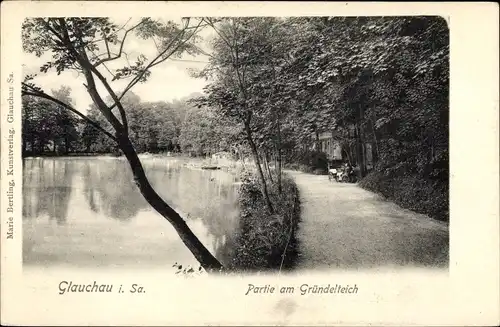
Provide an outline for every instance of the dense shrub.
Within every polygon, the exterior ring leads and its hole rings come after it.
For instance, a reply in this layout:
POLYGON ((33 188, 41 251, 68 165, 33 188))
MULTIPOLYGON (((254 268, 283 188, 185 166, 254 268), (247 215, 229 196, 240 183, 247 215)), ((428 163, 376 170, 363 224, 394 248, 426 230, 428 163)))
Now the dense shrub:
POLYGON ((293 158, 291 162, 285 164, 284 167, 288 169, 296 170, 301 171, 306 173, 323 174, 327 174, 328 160, 326 154, 323 152, 312 150, 306 150, 301 152, 293 158))
POLYGON ((438 180, 433 180, 421 178, 414 176, 389 176, 380 172, 374 171, 369 174, 358 183, 361 187, 379 194, 394 202, 404 208, 412 210, 416 212, 428 215, 433 218, 444 221, 449 221, 449 197, 448 199, 449 189, 448 184, 438 180))
POLYGON ((241 177, 242 184, 239 191, 240 227, 236 242, 235 250, 229 268, 242 271, 262 271, 280 269, 287 269, 292 267, 297 255, 297 244, 295 235, 300 217, 300 204, 297 186, 291 178, 284 174, 282 181, 282 194, 279 193, 276 185, 269 183, 269 194, 275 210, 274 214, 270 216, 261 193, 259 181, 256 176, 243 173, 241 177))
POLYGON ((316 151, 306 151, 303 155, 301 159, 301 164, 306 165, 312 168, 313 171, 318 170, 322 170, 321 169, 325 171, 327 170, 328 163, 326 154, 324 152, 316 151))

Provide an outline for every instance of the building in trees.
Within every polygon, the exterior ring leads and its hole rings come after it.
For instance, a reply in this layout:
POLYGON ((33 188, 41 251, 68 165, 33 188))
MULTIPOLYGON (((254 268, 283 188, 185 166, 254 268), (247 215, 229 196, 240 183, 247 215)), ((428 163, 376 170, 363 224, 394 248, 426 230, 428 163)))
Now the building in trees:
MULTIPOLYGON (((314 142, 312 149, 317 150, 323 152, 327 155, 328 160, 340 160, 344 159, 342 155, 342 149, 341 142, 334 138, 334 132, 322 132, 317 135, 317 140, 318 142, 314 142)), ((316 137, 316 135, 313 136, 316 137)))
POLYGON ((343 136, 341 132, 337 131, 333 131, 314 133, 312 137, 314 141, 311 149, 325 153, 328 161, 333 162, 347 161, 356 166, 360 166, 363 165, 366 171, 372 170, 374 165, 374 148, 372 142, 368 141, 360 141, 358 145, 355 130, 353 125, 348 131, 347 136, 343 136))

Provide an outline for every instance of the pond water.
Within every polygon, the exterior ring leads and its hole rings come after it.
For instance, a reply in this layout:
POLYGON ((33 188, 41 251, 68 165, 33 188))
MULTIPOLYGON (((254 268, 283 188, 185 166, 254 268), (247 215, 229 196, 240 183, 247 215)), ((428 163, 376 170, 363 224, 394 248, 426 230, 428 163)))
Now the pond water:
MULTIPOLYGON (((146 203, 133 182, 131 171, 125 159, 108 157, 71 158, 30 158, 24 160, 23 173, 23 261, 25 266, 40 267, 60 266, 93 268, 100 267, 171 267, 175 262, 196 266, 196 260, 183 244, 172 226, 146 203)), ((155 157, 141 159, 149 179, 156 191, 185 218, 189 226, 207 248, 223 263, 230 260, 233 239, 238 227, 238 186, 235 176, 220 170, 200 170, 186 167, 187 160, 179 158, 155 157)))

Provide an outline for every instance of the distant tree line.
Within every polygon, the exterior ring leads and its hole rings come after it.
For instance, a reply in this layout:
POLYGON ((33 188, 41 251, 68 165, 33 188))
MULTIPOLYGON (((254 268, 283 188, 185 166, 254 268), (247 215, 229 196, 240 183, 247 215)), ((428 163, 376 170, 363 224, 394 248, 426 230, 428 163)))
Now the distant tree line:
MULTIPOLYGON (((215 119, 212 112, 197 107, 187 102, 188 98, 169 102, 162 101, 156 102, 142 102, 138 96, 131 92, 122 99, 129 117, 130 137, 137 151, 141 153, 158 153, 171 152, 182 153, 193 156, 204 156, 223 151, 236 153, 233 144, 237 137, 238 130, 221 120, 215 119)), ((82 119, 51 101, 31 96, 24 96, 22 109, 23 129, 22 138, 24 155, 58 155, 81 154, 120 154, 117 145, 100 131, 82 119)), ((104 117, 100 114, 95 105, 91 105, 87 113, 89 117, 110 131, 111 127, 104 117)), ((64 85, 61 89, 52 91, 54 97, 66 103, 72 103, 71 90, 64 85)))

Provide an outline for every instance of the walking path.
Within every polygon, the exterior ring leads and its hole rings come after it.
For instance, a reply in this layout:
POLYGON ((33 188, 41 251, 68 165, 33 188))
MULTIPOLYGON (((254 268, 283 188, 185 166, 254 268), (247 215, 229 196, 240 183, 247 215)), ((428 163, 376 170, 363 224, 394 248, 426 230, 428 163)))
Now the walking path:
POLYGON ((354 184, 330 182, 325 175, 313 175, 292 171, 287 172, 296 180, 301 196, 302 220, 299 225, 298 236, 300 255, 297 269, 324 268, 347 268, 352 269, 363 268, 404 266, 421 267, 446 267, 448 263, 448 245, 449 237, 447 224, 399 207, 375 194, 365 190, 354 184))

